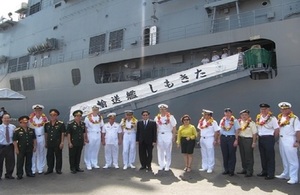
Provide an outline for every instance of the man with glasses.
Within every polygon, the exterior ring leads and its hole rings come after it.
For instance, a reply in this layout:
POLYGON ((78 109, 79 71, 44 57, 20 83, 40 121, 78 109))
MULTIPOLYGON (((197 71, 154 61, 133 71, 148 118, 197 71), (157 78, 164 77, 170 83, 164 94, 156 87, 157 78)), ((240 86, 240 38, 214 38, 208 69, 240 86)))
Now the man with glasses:
POLYGON ((275 143, 275 137, 278 137, 279 133, 279 128, 278 121, 275 116, 274 117, 272 113, 270 110, 270 105, 263 103, 259 105, 260 109, 260 114, 257 115, 256 119, 256 123, 258 132, 259 140, 259 148, 261 161, 262 171, 261 173, 257 174, 257 176, 261 177, 265 177, 266 180, 274 179, 275 167, 275 151, 274 147, 275 143))
POLYGON ((58 174, 62 174, 61 169, 62 171, 62 150, 64 146, 64 137, 66 129, 65 128, 65 124, 57 119, 58 115, 60 114, 58 110, 56 109, 50 109, 49 113, 50 117, 50 121, 46 122, 44 126, 45 132, 45 138, 46 142, 45 146, 47 149, 47 163, 48 169, 46 173, 45 171, 45 175, 52 173, 53 173, 55 159, 56 159, 56 163, 55 167, 57 175, 58 174))
POLYGON ((160 113, 155 117, 154 121, 156 122, 157 126, 157 134, 158 132, 157 141, 157 151, 158 157, 159 171, 163 170, 168 171, 170 170, 171 160, 172 144, 175 140, 176 132, 176 124, 177 124, 176 120, 173 115, 170 114, 167 109, 168 109, 168 105, 164 104, 159 104, 158 107, 160 111, 160 113))
POLYGON ((5 178, 10 179, 15 179, 12 175, 14 169, 15 163, 14 149, 12 137, 13 137, 13 133, 16 127, 12 124, 10 124, 10 115, 6 113, 7 114, 3 114, 2 118, 3 122, 0 126, 0 180, 1 180, 3 169, 3 162, 5 158, 5 163, 6 171, 5 178))
POLYGON ((80 169, 80 164, 81 154, 83 147, 85 143, 89 143, 87 138, 86 133, 85 123, 81 121, 82 116, 83 112, 81 110, 77 110, 73 112, 74 120, 70 122, 67 126, 68 143, 69 149, 69 157, 70 169, 72 174, 76 174, 78 172, 84 172, 84 170, 80 169))
POLYGON ((17 156, 17 179, 19 180, 23 178, 23 170, 24 162, 26 159, 25 166, 25 170, 27 177, 32 177, 36 176, 32 173, 32 156, 34 151, 35 153, 37 144, 36 140, 36 136, 34 130, 34 129, 28 127, 28 123, 29 117, 27 116, 21 116, 18 120, 20 124, 20 127, 16 128, 13 135, 13 141, 15 152, 17 156))
POLYGON ((156 143, 157 137, 157 126, 155 122, 155 121, 149 119, 150 114, 147 110, 143 110, 141 114, 142 114, 142 120, 138 121, 137 126, 136 142, 139 144, 139 155, 141 166, 140 170, 152 171, 151 163, 152 161, 152 154, 153 148, 156 143))

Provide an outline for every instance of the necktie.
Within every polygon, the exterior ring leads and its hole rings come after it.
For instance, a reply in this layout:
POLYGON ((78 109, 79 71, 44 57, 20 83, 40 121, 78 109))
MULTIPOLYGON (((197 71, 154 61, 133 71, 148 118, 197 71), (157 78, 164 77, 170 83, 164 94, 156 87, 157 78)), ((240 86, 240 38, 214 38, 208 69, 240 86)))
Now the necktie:
POLYGON ((6 125, 6 142, 9 143, 10 143, 9 129, 8 125, 7 127, 6 125))
POLYGON ((147 123, 146 119, 144 122, 144 126, 146 127, 147 123))

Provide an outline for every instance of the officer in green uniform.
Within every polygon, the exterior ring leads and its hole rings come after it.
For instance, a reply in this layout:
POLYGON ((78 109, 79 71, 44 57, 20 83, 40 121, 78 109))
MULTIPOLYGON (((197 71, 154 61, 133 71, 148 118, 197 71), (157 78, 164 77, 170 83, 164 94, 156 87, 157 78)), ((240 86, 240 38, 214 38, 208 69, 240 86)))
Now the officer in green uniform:
POLYGON ((56 163, 55 167, 57 175, 58 174, 62 174, 61 169, 62 171, 62 151, 64 144, 64 137, 66 130, 65 125, 62 121, 58 121, 57 117, 61 113, 56 109, 50 109, 49 113, 50 117, 50 121, 46 122, 44 126, 45 132, 45 137, 46 143, 45 141, 45 146, 47 149, 47 163, 48 169, 46 173, 45 171, 45 175, 52 173, 53 173, 55 157, 56 159, 56 163))
POLYGON ((77 110, 73 112, 74 120, 70 122, 67 126, 68 143, 69 149, 69 160, 71 173, 75 174, 77 172, 83 172, 79 165, 80 164, 81 154, 85 142, 88 143, 88 142, 86 134, 85 123, 81 121, 81 118, 83 113, 81 110, 77 110))
POLYGON ((15 152, 17 156, 17 178, 18 180, 22 179, 23 176, 23 172, 24 160, 26 160, 25 167, 25 171, 27 176, 30 177, 35 177, 32 173, 31 166, 32 168, 32 157, 33 153, 36 149, 36 136, 34 130, 34 129, 28 127, 28 123, 29 117, 27 116, 21 116, 18 120, 20 124, 20 127, 16 128, 14 132, 13 137, 15 152))

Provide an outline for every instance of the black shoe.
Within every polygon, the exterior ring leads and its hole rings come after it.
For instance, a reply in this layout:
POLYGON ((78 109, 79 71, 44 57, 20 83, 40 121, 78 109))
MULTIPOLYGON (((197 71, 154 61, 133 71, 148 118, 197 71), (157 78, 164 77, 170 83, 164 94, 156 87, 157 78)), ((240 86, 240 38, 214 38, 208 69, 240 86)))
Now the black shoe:
POLYGON ((265 180, 270 180, 274 179, 274 176, 267 176, 266 175, 265 180))
POLYGON ((76 170, 71 170, 71 171, 72 174, 76 174, 77 173, 76 170))
POLYGON ((147 168, 145 167, 142 166, 142 168, 141 166, 139 170, 145 170, 147 168))
POLYGON ((226 171, 222 172, 222 175, 226 175, 229 174, 229 171, 226 171))
POLYGON ((264 173, 262 172, 256 175, 259 177, 266 177, 267 175, 267 173, 264 173))
POLYGON ((79 168, 75 170, 78 172, 83 172, 85 171, 79 168))
POLYGON ((16 178, 10 175, 5 175, 5 178, 8 179, 14 179, 16 178))
POLYGON ((62 172, 58 170, 58 171, 55 172, 58 174, 62 174, 62 172))
POLYGON ((53 171, 48 171, 43 174, 46 175, 53 173, 53 171))
POLYGON ((27 177, 35 177, 35 175, 33 174, 27 174, 27 177))
POLYGON ((21 176, 17 176, 17 180, 20 180, 24 177, 21 176))
POLYGON ((234 172, 229 172, 228 176, 229 175, 230 176, 234 176, 234 172))
POLYGON ((245 174, 245 177, 252 177, 252 174, 245 174))
POLYGON ((246 174, 246 171, 244 169, 243 171, 237 172, 237 174, 246 174))

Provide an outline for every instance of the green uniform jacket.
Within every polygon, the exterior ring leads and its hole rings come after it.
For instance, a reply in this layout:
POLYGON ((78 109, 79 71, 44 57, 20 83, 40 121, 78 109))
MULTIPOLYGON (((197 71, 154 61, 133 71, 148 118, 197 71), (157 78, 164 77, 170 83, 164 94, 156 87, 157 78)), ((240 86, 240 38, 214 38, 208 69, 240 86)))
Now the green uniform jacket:
POLYGON ((19 127, 15 129, 13 136, 13 141, 17 141, 18 143, 19 152, 21 153, 28 152, 33 152, 34 142, 35 138, 36 140, 36 136, 34 130, 34 129, 28 127, 26 132, 25 128, 19 127))
POLYGON ((85 128, 85 124, 84 122, 80 122, 79 126, 75 121, 71 121, 67 126, 67 134, 70 134, 71 138, 71 142, 73 145, 74 146, 83 146, 84 144, 84 138, 85 128))
POLYGON ((59 146, 61 142, 61 137, 66 131, 65 124, 61 121, 56 121, 54 125, 52 125, 50 121, 49 121, 45 123, 44 126, 45 133, 47 133, 47 138, 46 143, 47 141, 47 147, 59 147, 59 146))

